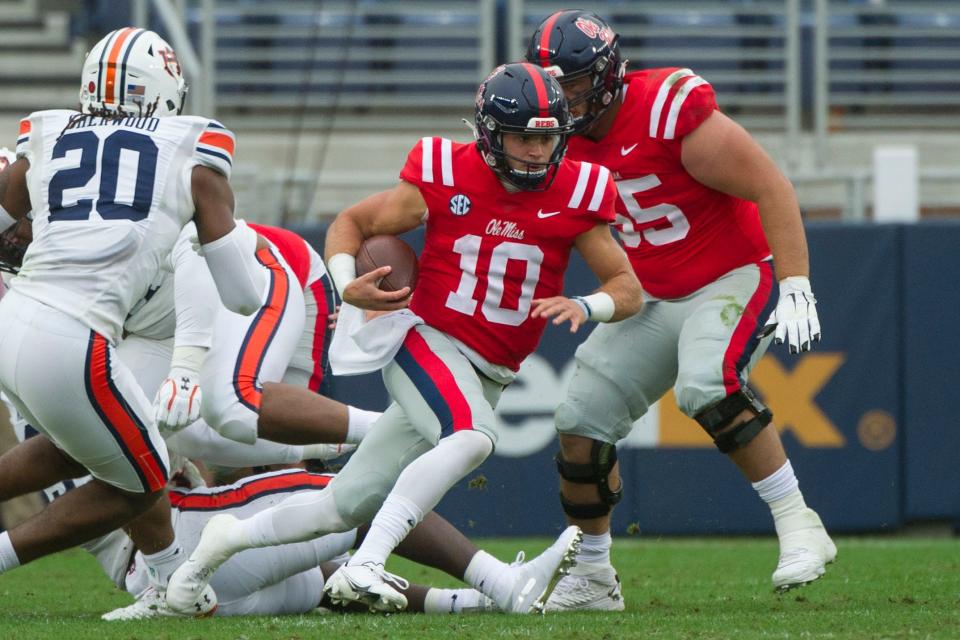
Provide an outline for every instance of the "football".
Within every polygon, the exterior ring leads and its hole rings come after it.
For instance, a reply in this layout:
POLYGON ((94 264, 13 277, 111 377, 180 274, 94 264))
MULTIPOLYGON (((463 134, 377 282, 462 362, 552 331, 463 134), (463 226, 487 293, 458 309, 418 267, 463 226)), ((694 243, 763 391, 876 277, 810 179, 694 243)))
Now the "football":
POLYGON ((388 235, 377 235, 364 240, 356 256, 356 263, 357 275, 360 276, 376 268, 388 265, 392 267, 392 272, 380 281, 379 288, 384 291, 397 291, 408 285, 413 290, 416 285, 418 274, 418 258, 413 249, 405 242, 396 236, 388 235))

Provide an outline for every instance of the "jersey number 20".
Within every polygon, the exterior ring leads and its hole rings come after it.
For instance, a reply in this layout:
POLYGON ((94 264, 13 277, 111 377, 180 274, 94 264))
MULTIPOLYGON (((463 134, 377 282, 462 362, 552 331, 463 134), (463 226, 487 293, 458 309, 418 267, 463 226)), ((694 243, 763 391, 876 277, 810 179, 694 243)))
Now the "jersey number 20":
POLYGON ((54 146, 52 159, 65 158, 68 152, 80 150, 78 166, 57 171, 50 180, 48 201, 50 210, 49 221, 54 222, 60 220, 87 220, 93 207, 94 198, 81 198, 70 204, 64 204, 64 192, 69 189, 85 188, 96 175, 98 154, 102 159, 96 208, 101 217, 106 220, 124 219, 138 221, 148 216, 152 202, 157 162, 158 148, 150 136, 126 130, 119 130, 106 137, 101 148, 98 136, 90 130, 64 134, 54 146), (133 162, 135 157, 136 163, 133 193, 123 198, 130 203, 119 202, 118 185, 121 167, 128 168, 133 162))

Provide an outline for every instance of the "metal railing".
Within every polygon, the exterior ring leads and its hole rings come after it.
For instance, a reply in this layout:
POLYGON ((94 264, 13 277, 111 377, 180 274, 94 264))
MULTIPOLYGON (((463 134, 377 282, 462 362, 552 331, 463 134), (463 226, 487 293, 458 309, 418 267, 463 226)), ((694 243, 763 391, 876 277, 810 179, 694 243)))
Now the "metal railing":
POLYGON ((252 3, 241 0, 206 0, 213 10, 203 10, 204 20, 216 30, 212 37, 202 28, 204 41, 213 43, 218 108, 236 115, 233 123, 253 123, 267 113, 271 127, 414 128, 429 123, 434 111, 469 106, 479 81, 495 63, 495 0, 420 0, 417 4, 395 0, 346 0, 318 2, 291 0, 252 3))
POLYGON ((894 0, 866 3, 852 3, 848 0, 815 0, 816 30, 814 57, 816 64, 816 131, 823 136, 833 130, 870 129, 957 128, 956 112, 960 109, 960 3, 953 0, 928 1, 894 0))

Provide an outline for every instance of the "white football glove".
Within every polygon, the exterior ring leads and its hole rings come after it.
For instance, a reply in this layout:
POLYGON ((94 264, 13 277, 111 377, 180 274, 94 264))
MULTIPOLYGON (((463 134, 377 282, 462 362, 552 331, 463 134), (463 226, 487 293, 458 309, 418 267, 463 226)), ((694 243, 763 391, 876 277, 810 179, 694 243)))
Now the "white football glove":
POLYGON ((175 367, 170 370, 168 378, 161 385, 154 400, 155 417, 159 430, 174 433, 190 425, 200 417, 200 409, 202 396, 199 384, 199 373, 189 369, 175 367))
POLYGON ((775 327, 775 344, 788 343, 790 353, 798 353, 811 350, 813 343, 821 340, 821 330, 816 307, 816 300, 812 293, 809 279, 805 276, 791 276, 779 281, 780 294, 777 306, 766 325, 768 332, 775 327))

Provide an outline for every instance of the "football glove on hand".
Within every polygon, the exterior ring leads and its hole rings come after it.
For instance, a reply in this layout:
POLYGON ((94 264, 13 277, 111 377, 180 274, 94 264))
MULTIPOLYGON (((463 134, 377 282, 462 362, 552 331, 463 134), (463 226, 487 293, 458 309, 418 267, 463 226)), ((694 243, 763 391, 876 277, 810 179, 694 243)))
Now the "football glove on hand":
POLYGON ((199 373, 189 369, 173 367, 170 372, 168 377, 161 385, 154 400, 155 417, 159 430, 174 433, 190 425, 200 417, 200 409, 202 397, 199 382, 199 373))
POLYGON ((809 279, 805 276, 791 276, 779 281, 780 297, 775 310, 766 324, 767 332, 775 327, 775 344, 788 343, 790 353, 798 353, 811 350, 813 343, 821 340, 821 330, 816 307, 816 300, 812 293, 809 279))

